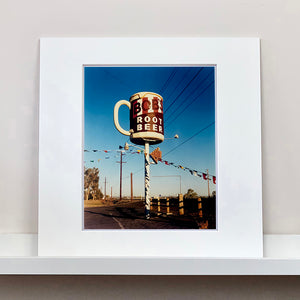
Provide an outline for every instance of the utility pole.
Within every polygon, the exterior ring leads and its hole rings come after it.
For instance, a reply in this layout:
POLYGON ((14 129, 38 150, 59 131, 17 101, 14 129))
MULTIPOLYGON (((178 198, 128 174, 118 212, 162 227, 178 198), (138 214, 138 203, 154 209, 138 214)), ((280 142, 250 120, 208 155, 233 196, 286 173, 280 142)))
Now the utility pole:
POLYGON ((181 176, 179 174, 180 178, 180 194, 182 194, 181 189, 181 176))
POLYGON ((122 158, 124 154, 123 155, 122 151, 120 151, 120 161, 117 161, 117 163, 120 163, 120 202, 122 199, 122 164, 127 162, 123 162, 122 158))
POLYGON ((104 188, 105 186, 104 191, 104 200, 106 200, 106 186, 107 180, 106 182, 106 178, 105 176, 104 188))
POLYGON ((133 174, 131 171, 131 201, 133 201, 133 174))
POLYGON ((208 197, 210 197, 210 193, 209 184, 209 172, 207 168, 207 175, 208 189, 208 197))

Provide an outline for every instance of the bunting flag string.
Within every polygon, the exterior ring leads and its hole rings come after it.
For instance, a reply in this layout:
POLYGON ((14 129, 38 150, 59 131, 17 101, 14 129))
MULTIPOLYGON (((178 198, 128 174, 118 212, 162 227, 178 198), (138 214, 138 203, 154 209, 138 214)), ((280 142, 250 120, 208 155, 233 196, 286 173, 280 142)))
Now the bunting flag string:
POLYGON ((176 165, 175 163, 160 159, 159 161, 165 164, 166 165, 172 166, 182 170, 187 171, 192 175, 198 177, 203 177, 204 180, 213 180, 213 183, 216 184, 216 176, 212 175, 208 176, 208 174, 191 169, 187 167, 185 167, 181 165, 176 165), (211 177, 212 177, 212 179, 208 178, 211 177))
MULTIPOLYGON (((209 175, 203 172, 188 168, 181 165, 177 165, 173 162, 168 161, 160 159, 158 160, 162 163, 163 163, 168 166, 172 166, 182 170, 184 171, 188 171, 191 175, 198 177, 202 177, 204 181, 205 180, 212 180, 213 184, 216 184, 216 176, 212 175, 209 175)), ((121 146, 119 146, 119 150, 112 150, 100 149, 84 150, 84 152, 95 152, 93 153, 100 152, 104 152, 105 154, 109 154, 113 152, 122 152, 124 156, 125 155, 132 154, 139 154, 144 153, 144 150, 135 150, 131 149, 127 150, 121 150, 125 148, 121 146)), ((112 156, 114 157, 109 156, 105 156, 105 159, 115 158, 119 156, 117 155, 112 156)), ((95 163, 95 160, 89 160, 88 162, 95 163)), ((101 159, 97 159, 98 163, 99 163, 101 159)), ((85 164, 87 161, 84 161, 85 164)))
MULTIPOLYGON (((91 163, 95 163, 95 160, 90 160, 88 161, 84 161, 84 163, 91 162, 91 163)), ((99 164, 100 160, 100 159, 97 160, 99 164)))
MULTIPOLYGON (((107 153, 116 152, 116 151, 120 152, 120 150, 108 150, 99 149, 95 149, 89 150, 85 149, 84 152, 102 152, 107 153)), ((123 150, 121 150, 121 151, 125 151, 123 150)))
MULTIPOLYGON (((144 150, 137 150, 135 151, 131 149, 126 151, 124 150, 113 150, 99 149, 95 149, 89 150, 85 149, 84 152, 95 152, 93 153, 99 152, 103 152, 107 154, 114 152, 123 152, 125 156, 126 152, 128 153, 126 154, 134 154, 138 153, 139 154, 144 152, 144 150)), ((119 147, 121 147, 120 145, 119 147)))

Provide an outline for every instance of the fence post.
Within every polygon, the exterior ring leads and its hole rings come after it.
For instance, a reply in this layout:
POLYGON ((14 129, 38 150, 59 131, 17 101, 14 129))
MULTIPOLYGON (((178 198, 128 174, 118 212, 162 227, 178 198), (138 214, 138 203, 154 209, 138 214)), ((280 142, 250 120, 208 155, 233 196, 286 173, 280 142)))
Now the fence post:
POLYGON ((160 205, 160 197, 158 197, 157 204, 157 210, 159 216, 161 210, 160 205))
POLYGON ((201 200, 202 202, 201 198, 198 198, 198 209, 199 217, 202 218, 203 216, 202 204, 201 200))
POLYGON ((184 207, 183 194, 179 194, 179 215, 184 215, 184 207))
POLYGON ((169 202, 169 198, 166 199, 167 211, 167 215, 170 214, 170 209, 169 202))

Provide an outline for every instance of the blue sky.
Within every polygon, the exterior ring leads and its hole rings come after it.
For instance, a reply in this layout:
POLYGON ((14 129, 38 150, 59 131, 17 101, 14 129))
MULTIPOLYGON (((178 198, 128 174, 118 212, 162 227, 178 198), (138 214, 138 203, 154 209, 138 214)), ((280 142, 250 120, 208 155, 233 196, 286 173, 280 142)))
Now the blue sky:
MULTIPOLYGON (((179 134, 179 139, 168 139, 157 145, 151 146, 152 151, 158 146, 162 152, 162 159, 204 173, 208 168, 210 174, 216 175, 215 166, 215 124, 215 106, 214 67, 146 67, 104 67, 86 66, 84 70, 84 150, 110 150, 110 153, 100 152, 84 152, 85 167, 98 167, 100 171, 100 181, 99 186, 103 191, 105 176, 107 181, 107 195, 113 188, 113 196, 119 196, 120 164, 116 162, 120 160, 119 145, 124 146, 125 142, 130 142, 128 137, 123 135, 116 130, 113 120, 113 110, 116 102, 123 99, 128 101, 131 95, 137 92, 148 91, 157 93, 163 96, 164 114, 165 138, 172 138, 175 134, 179 134), (204 131, 200 131, 209 125, 204 131)), ((207 196, 207 182, 201 177, 193 176, 187 171, 160 163, 151 166, 150 195, 177 195, 180 191, 180 177, 182 194, 186 192, 188 188, 194 189, 199 195, 207 196)), ((131 154, 127 152, 123 157, 123 190, 123 196, 130 196, 130 172, 133 172, 134 195, 139 196, 144 194, 144 159, 143 154, 131 154)), ((119 122, 124 129, 129 130, 129 109, 125 106, 121 106, 119 113, 119 122)), ((210 191, 216 190, 216 186, 210 180, 210 191)))

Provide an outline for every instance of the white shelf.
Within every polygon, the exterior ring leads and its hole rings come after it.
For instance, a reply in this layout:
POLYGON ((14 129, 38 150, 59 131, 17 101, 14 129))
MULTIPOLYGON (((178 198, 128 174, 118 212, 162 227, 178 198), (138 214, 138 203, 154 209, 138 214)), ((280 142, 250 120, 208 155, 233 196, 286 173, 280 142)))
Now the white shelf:
POLYGON ((170 258, 166 259, 160 258, 91 258, 69 258, 65 257, 49 258, 41 257, 11 258, 0 258, 0 274, 57 274, 108 275, 300 275, 300 259, 270 259, 266 258, 260 259, 195 259, 170 258))
POLYGON ((223 275, 300 275, 300 235, 264 235, 264 245, 265 251, 264 258, 233 258, 159 258, 141 257, 137 258, 115 257, 37 257, 37 235, 21 234, 11 234, 9 235, 0 235, 0 274, 73 274, 110 275, 114 274, 119 275, 223 275))

